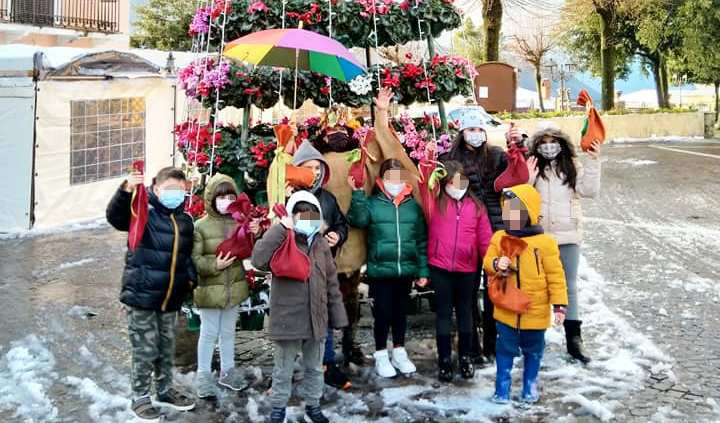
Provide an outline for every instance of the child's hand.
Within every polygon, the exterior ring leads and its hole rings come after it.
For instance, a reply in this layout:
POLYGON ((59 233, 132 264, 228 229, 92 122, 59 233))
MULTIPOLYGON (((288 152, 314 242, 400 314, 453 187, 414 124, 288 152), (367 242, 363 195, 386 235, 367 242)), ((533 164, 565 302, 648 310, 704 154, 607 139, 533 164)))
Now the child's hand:
POLYGON ((256 236, 260 235, 261 228, 260 223, 260 219, 252 219, 249 224, 249 228, 252 234, 256 236))
POLYGON ((359 188, 357 187, 355 178, 352 176, 348 176, 347 181, 350 186, 352 190, 360 190, 363 188, 359 188))
POLYGON ((591 148, 587 150, 588 155, 589 154, 590 158, 595 160, 599 158, 601 151, 601 145, 600 141, 596 139, 591 144, 591 148))
POLYGON ((555 312, 554 315, 555 319, 554 322, 555 326, 559 326, 563 325, 564 321, 565 321, 566 315, 564 312, 555 312))
POLYGON ((534 156, 532 156, 527 159, 526 164, 528 169, 529 175, 529 179, 530 181, 534 181, 536 179, 539 172, 537 165, 537 158, 534 156))
POLYGON ((236 257, 232 256, 231 258, 230 252, 227 252, 226 256, 223 257, 222 255, 218 256, 216 256, 216 268, 219 270, 223 270, 233 264, 236 259, 236 257))
POLYGON ((388 87, 384 87, 379 91, 378 95, 374 100, 376 108, 380 111, 385 111, 389 108, 391 100, 393 96, 393 91, 388 87))
POLYGON ((507 270, 511 263, 511 261, 508 257, 504 256, 503 256, 498 259, 497 265, 497 269, 502 271, 507 270))
POLYGON ((335 232, 330 232, 325 235, 325 238, 331 248, 336 246, 338 243, 340 239, 339 235, 335 232))
POLYGON ((428 279, 426 278, 419 278, 415 283, 418 287, 423 288, 427 286, 428 284, 428 279))
POLYGON ((286 184, 285 190, 285 194, 286 198, 288 198, 295 192, 295 188, 292 186, 288 184, 286 184))
POLYGON ((133 192, 137 186, 144 183, 144 176, 141 172, 134 171, 129 175, 124 187, 125 192, 133 192))

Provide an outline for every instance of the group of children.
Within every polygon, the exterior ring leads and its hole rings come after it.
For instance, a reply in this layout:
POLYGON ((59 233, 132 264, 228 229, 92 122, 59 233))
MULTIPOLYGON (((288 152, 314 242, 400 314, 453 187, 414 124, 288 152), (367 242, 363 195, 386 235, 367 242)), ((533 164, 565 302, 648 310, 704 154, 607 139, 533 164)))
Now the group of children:
MULTIPOLYGON (((457 316, 458 371, 464 379, 473 379, 476 365, 495 361, 497 368, 494 402, 509 403, 513 359, 521 353, 525 359, 521 401, 532 403, 538 400, 537 380, 544 347, 544 332, 552 323, 565 325, 569 354, 586 364, 589 360, 582 350, 575 281, 581 236, 578 196, 594 196, 599 190, 599 144, 593 144, 588 165, 580 167, 568 136, 550 127, 533 136, 527 161, 530 177, 528 182, 498 189, 495 182, 508 165, 502 149, 488 145, 481 115, 470 112, 460 118, 460 133, 451 151, 438 159, 445 171, 436 188, 424 177, 418 187, 432 194, 417 201, 412 193, 418 188, 413 172, 396 159, 384 160, 369 196, 351 176, 347 178, 353 194, 348 211, 343 214, 333 194, 323 188, 330 175, 330 166, 311 144, 304 142, 295 154, 294 164, 314 170, 315 182, 310 189, 292 192, 285 205, 288 214, 262 233, 257 221, 249 226, 257 239, 250 259, 254 268, 270 272, 272 257, 292 233, 298 250, 310 260, 309 278, 303 281, 272 275, 269 336, 274 343, 270 422, 284 422, 291 391, 294 362, 301 354, 304 377, 299 391, 305 402, 305 417, 314 423, 328 422, 318 403, 329 374, 336 387, 347 388, 350 381, 337 375, 332 338, 333 330, 348 327, 347 299, 335 265, 335 254, 347 239, 349 227, 367 231, 367 276, 374 320, 375 370, 383 378, 417 371, 405 348, 407 320, 405 307, 413 285, 432 288, 436 295, 438 378, 446 383, 454 379, 455 367, 452 358, 452 314, 457 316), (487 294, 489 278, 501 273, 531 300, 527 311, 520 313, 493 306, 487 294), (524 248, 512 257, 503 249, 506 236, 520 239, 524 248), (478 309, 479 290, 484 285, 484 317, 478 309), (478 338, 482 326, 483 346, 478 338), (386 344, 392 333, 392 348, 386 344)), ((135 251, 128 250, 120 300, 127 307, 132 355, 132 409, 142 421, 158 421, 164 406, 180 410, 192 410, 195 401, 172 387, 175 320, 182 301, 192 292, 202 320, 198 352, 197 397, 214 397, 218 385, 237 391, 247 386, 243 375, 234 368, 234 336, 239 304, 249 296, 243 263, 233 257, 216 255, 217 246, 232 234, 236 224, 227 210, 240 193, 231 178, 217 173, 205 188, 206 216, 194 223, 184 211, 185 177, 178 169, 168 168, 159 171, 149 193, 149 214, 144 236, 135 251), (218 339, 222 365, 217 381, 211 374, 211 359, 218 339), (149 396, 153 374, 157 396, 154 402, 149 396)), ((128 231, 131 220, 130 205, 134 189, 144 181, 136 172, 117 191, 107 209, 107 219, 116 229, 128 231)), ((508 133, 508 142, 521 147, 527 140, 516 128, 508 133)), ((383 91, 377 112, 385 115, 389 96, 383 91)))

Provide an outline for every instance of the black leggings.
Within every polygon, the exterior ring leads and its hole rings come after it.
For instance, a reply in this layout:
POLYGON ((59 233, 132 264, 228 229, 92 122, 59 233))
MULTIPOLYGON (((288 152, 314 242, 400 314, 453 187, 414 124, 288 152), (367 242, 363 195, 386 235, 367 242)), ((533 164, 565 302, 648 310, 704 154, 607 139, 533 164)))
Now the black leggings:
POLYGON ((369 281, 369 295, 373 302, 374 327, 373 328, 376 347, 376 351, 385 350, 387 347, 387 340, 389 332, 392 328, 393 345, 398 346, 404 346, 407 323, 407 306, 413 279, 406 279, 375 279, 369 281))
POLYGON ((440 360, 450 358, 451 354, 452 311, 455 309, 458 331, 460 356, 468 356, 471 352, 473 320, 472 306, 475 277, 476 273, 467 273, 451 272, 435 267, 430 267, 431 283, 436 295, 436 325, 438 356, 440 360))

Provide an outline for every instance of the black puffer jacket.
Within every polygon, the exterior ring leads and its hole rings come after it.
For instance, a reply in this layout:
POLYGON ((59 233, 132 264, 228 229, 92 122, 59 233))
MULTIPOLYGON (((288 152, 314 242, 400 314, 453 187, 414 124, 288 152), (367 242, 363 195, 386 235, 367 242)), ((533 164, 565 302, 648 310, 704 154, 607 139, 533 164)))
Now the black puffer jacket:
MULTIPOLYGON (((183 205, 172 211, 164 207, 152 191, 148 190, 149 203, 148 220, 141 242, 136 251, 127 251, 122 281, 120 301, 126 305, 147 310, 164 311, 178 311, 197 280, 196 272, 191 256, 193 245, 193 232, 194 228, 192 218, 184 212, 183 205), (174 262, 174 271, 170 271, 174 262)), ((117 230, 128 231, 130 224, 130 211, 131 195, 121 188, 115 193, 106 210, 107 221, 117 230)))
POLYGON ((331 250, 334 256, 339 248, 340 248, 347 239, 348 235, 348 224, 345 216, 340 209, 340 208, 334 195, 322 188, 319 188, 314 194, 319 200, 322 210, 324 220, 327 226, 325 233, 336 232, 339 237, 339 241, 331 250))
POLYGON ((460 162, 463 166, 467 177, 470 183, 470 189, 476 196, 482 200, 486 208, 493 232, 504 229, 504 224, 502 218, 502 212, 500 204, 500 193, 496 192, 494 188, 494 180, 507 168, 507 160, 505 152, 500 147, 487 145, 488 158, 485 163, 485 167, 490 166, 492 171, 483 171, 480 167, 480 162, 479 157, 481 153, 476 150, 471 150, 465 145, 464 141, 458 141, 451 151, 440 157, 440 161, 445 161, 452 160, 460 162))

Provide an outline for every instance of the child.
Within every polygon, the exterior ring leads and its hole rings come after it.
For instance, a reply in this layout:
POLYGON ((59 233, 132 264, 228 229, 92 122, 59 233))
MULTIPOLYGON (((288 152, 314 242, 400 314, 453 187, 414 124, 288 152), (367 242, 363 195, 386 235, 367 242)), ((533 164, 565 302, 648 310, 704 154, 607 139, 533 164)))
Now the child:
POLYGON ((529 312, 520 314, 495 306, 494 313, 497 328, 496 357, 497 371, 495 393, 492 400, 498 403, 508 403, 510 399, 511 373, 514 358, 522 352, 524 360, 523 387, 521 401, 532 404, 539 400, 537 380, 544 348, 544 332, 550 325, 550 306, 554 305, 555 325, 563 324, 567 300, 567 291, 557 243, 552 237, 544 233, 538 222, 541 204, 540 194, 531 186, 523 183, 503 192, 502 214, 506 229, 496 232, 492 237, 489 248, 484 260, 484 268, 491 276, 500 271, 512 271, 507 280, 507 284, 513 284, 531 299, 529 312), (514 262, 502 254, 500 249, 501 241, 507 235, 519 238, 527 244, 514 262))
MULTIPOLYGON (((468 190, 469 182, 460 163, 455 160, 445 163, 446 176, 440 183, 437 198, 430 198, 426 207, 429 225, 428 261, 430 266, 430 279, 436 295, 436 324, 439 367, 439 379, 446 383, 453 379, 454 373, 451 358, 451 342, 452 312, 454 307, 456 313, 459 339, 459 359, 461 376, 466 379, 474 377, 474 366, 471 358, 472 330, 472 302, 475 277, 479 262, 485 254, 492 234, 492 230, 483 204, 475 195, 468 190)), ((420 189, 428 189, 426 182, 421 184, 420 189)))
POLYGON ((323 376, 322 361, 327 327, 340 328, 347 325, 347 319, 338 285, 336 268, 330 247, 323 236, 322 209, 317 198, 308 191, 299 191, 290 196, 286 207, 290 216, 283 218, 280 223, 271 227, 255 245, 252 258, 253 267, 265 271, 270 270, 270 263, 275 252, 284 242, 288 230, 295 230, 297 247, 310 258, 311 278, 306 282, 273 276, 271 287, 270 337, 275 343, 271 401, 272 407, 270 423, 284 423, 287 404, 291 394, 293 369, 296 356, 301 352, 304 371, 304 378, 300 387, 306 406, 306 416, 314 423, 324 423, 329 421, 322 413, 319 402, 323 389, 323 376))
MULTIPOLYGON (((128 316, 128 329, 132 350, 132 410, 139 420, 149 422, 159 421, 163 413, 154 405, 165 406, 182 411, 192 410, 195 406, 193 401, 172 387, 177 313, 197 278, 191 257, 193 242, 193 220, 184 210, 186 177, 181 170, 169 166, 159 171, 148 194, 149 204, 148 217, 142 239, 135 251, 127 250, 120 300, 126 307, 128 316), (155 403, 149 398, 153 373, 157 395, 155 403)), ((106 211, 107 220, 117 230, 128 231, 130 227, 132 192, 143 183, 143 175, 135 171, 121 186, 110 201, 106 211)))
POLYGON ((569 300, 567 318, 564 323, 567 349, 570 356, 586 365, 591 359, 583 350, 583 346, 577 299, 577 273, 582 237, 582 212, 579 198, 594 198, 599 193, 601 182, 600 142, 595 142, 582 162, 576 158, 574 146, 566 134, 556 129, 548 128, 535 133, 531 147, 531 158, 527 161, 531 174, 531 182, 542 195, 542 215, 547 220, 542 223, 546 231, 558 240, 560 257, 567 280, 569 300))
MULTIPOLYGON (((326 228, 323 234, 335 258, 339 249, 348 238, 348 227, 346 219, 339 206, 335 196, 324 188, 330 178, 330 167, 322 154, 306 140, 300 146, 293 157, 293 165, 311 169, 315 175, 315 180, 313 185, 309 190, 318 200, 322 208, 324 221, 326 228)), ((333 342, 333 329, 328 329, 323 359, 325 383, 336 388, 346 390, 352 386, 348 378, 337 366, 333 342)))
POLYGON ((413 281, 419 278, 418 285, 426 286, 429 273, 427 261, 427 233, 422 209, 412 196, 412 188, 408 181, 410 177, 409 173, 398 160, 390 159, 382 163, 374 194, 367 199, 362 189, 356 189, 355 179, 348 176, 348 182, 354 189, 350 208, 347 217, 350 225, 359 228, 368 228, 367 274, 370 287, 369 295, 373 300, 375 351, 375 367, 379 376, 389 378, 397 374, 395 368, 404 374, 414 373, 417 369, 410 360, 404 347, 406 327, 406 307, 413 281), (391 359, 387 349, 387 338, 392 328, 394 346, 391 359))
POLYGON ((204 193, 206 216, 196 222, 194 236, 193 259, 199 275, 198 286, 194 293, 194 302, 200 311, 201 324, 198 351, 197 396, 201 399, 216 396, 215 385, 211 372, 211 363, 216 343, 219 337, 220 345, 221 372, 218 384, 235 391, 243 390, 247 385, 242 374, 235 369, 234 353, 235 349, 235 331, 238 314, 238 305, 248 298, 249 292, 242 261, 232 257, 215 256, 217 247, 232 234, 237 224, 228 213, 228 206, 237 199, 238 189, 233 179, 228 176, 218 173, 211 178, 206 187, 204 193))

